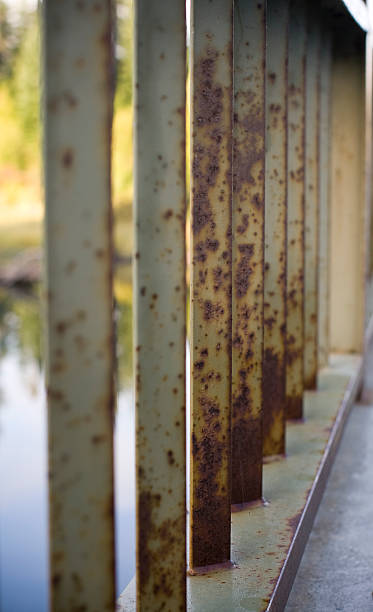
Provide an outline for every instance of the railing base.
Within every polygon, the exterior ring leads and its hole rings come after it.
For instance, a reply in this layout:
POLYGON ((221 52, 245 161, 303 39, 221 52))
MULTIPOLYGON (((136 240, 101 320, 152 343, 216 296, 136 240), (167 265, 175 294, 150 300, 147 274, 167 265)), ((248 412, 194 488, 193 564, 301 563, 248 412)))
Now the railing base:
MULTIPOLYGON (((363 370, 363 358, 358 355, 331 355, 329 366, 320 372, 317 391, 306 392, 304 400, 305 422, 289 422, 287 426, 287 455, 280 461, 264 464, 264 496, 268 503, 255 505, 232 515, 232 560, 235 566, 232 570, 216 571, 209 574, 188 577, 188 611, 214 612, 218 610, 247 611, 257 612, 265 610, 272 612, 283 610, 289 594, 318 508, 349 411, 355 400, 361 385, 363 370)), ((135 581, 132 581, 118 600, 118 611, 136 611, 135 581)))

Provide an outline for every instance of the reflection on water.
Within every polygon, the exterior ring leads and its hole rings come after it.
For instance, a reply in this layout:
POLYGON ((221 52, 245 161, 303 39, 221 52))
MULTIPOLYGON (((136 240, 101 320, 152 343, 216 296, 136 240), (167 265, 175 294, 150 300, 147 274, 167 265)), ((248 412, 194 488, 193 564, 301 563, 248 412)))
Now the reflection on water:
MULTIPOLYGON (((36 296, 16 294, 0 291, 0 472, 1 494, 0 517, 0 611, 5 612, 45 612, 48 608, 47 496, 47 465, 46 410, 42 366, 42 343, 40 306, 36 296)), ((134 459, 134 415, 131 382, 131 307, 126 303, 117 306, 117 332, 119 341, 118 364, 120 390, 116 415, 115 436, 116 534, 117 558, 117 593, 121 592, 135 572, 134 459)))

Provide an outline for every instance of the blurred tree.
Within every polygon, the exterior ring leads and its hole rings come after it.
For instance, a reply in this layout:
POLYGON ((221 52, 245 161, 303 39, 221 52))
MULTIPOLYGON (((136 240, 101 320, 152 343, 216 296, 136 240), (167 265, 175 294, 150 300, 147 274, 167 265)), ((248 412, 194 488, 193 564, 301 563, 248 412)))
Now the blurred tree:
POLYGON ((21 122, 25 138, 29 140, 38 140, 39 135, 40 117, 39 105, 40 93, 40 43, 39 16, 37 11, 23 14, 22 21, 19 27, 22 32, 18 51, 15 58, 12 82, 12 91, 14 96, 15 108, 21 122))
POLYGON ((116 6, 117 10, 116 35, 116 83, 115 104, 116 108, 130 105, 132 98, 132 73, 133 47, 132 43, 133 39, 133 21, 132 0, 117 0, 116 6))
POLYGON ((9 10, 7 5, 1 0, 0 1, 0 79, 9 78, 11 71, 11 61, 13 53, 13 29, 9 17, 9 10))

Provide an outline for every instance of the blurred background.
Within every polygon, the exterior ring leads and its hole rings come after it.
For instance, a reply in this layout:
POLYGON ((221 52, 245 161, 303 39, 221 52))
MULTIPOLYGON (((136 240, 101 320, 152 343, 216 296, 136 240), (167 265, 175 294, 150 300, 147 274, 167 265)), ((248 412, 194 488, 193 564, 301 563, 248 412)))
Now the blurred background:
MULTIPOLYGON (((0 0, 0 487, 0 612, 43 612, 48 609, 47 490, 47 460, 46 409, 43 376, 43 342, 41 289, 42 275, 43 197, 42 189, 41 128, 39 104, 41 92, 40 46, 41 42, 40 21, 41 2, 36 0, 0 0)), ((132 0, 116 0, 117 19, 115 52, 116 82, 114 106, 112 165, 115 253, 115 289, 119 393, 115 429, 117 577, 117 594, 121 592, 133 576, 135 568, 134 491, 134 417, 131 381, 132 357, 132 293, 131 276, 132 230, 132 39, 132 0)))

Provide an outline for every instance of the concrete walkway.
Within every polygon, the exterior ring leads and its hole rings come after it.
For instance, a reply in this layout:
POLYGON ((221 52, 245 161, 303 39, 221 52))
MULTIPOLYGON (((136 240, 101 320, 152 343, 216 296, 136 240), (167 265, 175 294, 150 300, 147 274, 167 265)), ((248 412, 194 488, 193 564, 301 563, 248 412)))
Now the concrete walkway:
POLYGON ((331 474, 302 560, 286 608, 286 612, 373 612, 373 411, 373 407, 356 404, 351 412, 331 474))

